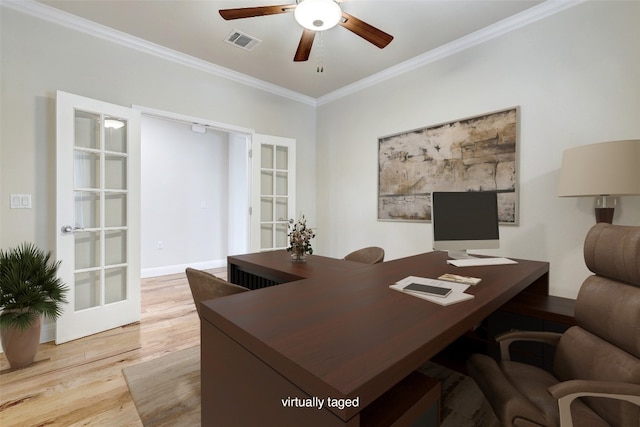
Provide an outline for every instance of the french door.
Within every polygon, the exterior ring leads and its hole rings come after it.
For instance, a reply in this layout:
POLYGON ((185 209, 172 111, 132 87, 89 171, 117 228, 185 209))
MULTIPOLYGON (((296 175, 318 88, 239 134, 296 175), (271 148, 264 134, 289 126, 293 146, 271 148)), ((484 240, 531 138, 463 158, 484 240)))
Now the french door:
POLYGON ((140 320, 140 237, 140 111, 62 92, 57 92, 57 231, 56 252, 61 264, 59 275, 69 288, 68 301, 56 325, 56 343, 62 343, 140 320))
POLYGON ((254 134, 252 140, 253 179, 252 216, 251 248, 253 252, 283 249, 288 246, 288 220, 294 218, 296 210, 295 193, 295 168, 296 156, 294 139, 266 135, 254 134))

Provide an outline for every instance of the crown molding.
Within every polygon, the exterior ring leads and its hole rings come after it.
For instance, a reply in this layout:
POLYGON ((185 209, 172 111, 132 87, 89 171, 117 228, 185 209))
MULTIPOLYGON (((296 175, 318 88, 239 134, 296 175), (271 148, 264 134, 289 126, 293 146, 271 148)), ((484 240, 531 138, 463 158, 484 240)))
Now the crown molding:
POLYGON ((460 52, 550 16, 588 0, 548 0, 540 4, 503 20, 474 32, 406 61, 396 65, 323 96, 317 98, 317 105, 322 105, 336 100, 389 79, 406 73, 460 52))
POLYGON ((316 106, 316 99, 299 93, 232 70, 159 45, 131 35, 74 15, 32 0, 0 0, 0 5, 5 6, 40 19, 47 21, 115 43, 183 65, 221 77, 289 99, 313 106, 316 106))
POLYGON ((35 17, 153 55, 183 65, 280 96, 312 106, 318 106, 331 102, 382 82, 450 56, 582 3, 588 0, 549 0, 503 20, 411 59, 391 67, 318 98, 310 97, 299 93, 176 51, 76 16, 33 0, 0 0, 0 4, 35 17))

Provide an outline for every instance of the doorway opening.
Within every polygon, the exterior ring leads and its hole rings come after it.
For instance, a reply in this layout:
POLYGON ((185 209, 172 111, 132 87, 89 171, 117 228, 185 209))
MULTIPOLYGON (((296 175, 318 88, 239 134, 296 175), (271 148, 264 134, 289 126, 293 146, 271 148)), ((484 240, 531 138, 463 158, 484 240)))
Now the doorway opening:
POLYGON ((142 112, 141 127, 141 277, 152 277, 183 272, 186 267, 205 269, 225 267, 227 255, 250 252, 250 234, 251 160, 249 156, 252 130, 237 128, 199 118, 189 117, 135 106, 142 112))

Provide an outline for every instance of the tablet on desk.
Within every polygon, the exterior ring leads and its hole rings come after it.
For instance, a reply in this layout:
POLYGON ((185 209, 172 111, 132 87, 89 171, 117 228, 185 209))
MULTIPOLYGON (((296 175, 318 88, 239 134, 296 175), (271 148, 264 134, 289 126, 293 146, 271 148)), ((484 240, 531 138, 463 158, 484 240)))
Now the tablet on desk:
POLYGON ((468 294, 464 292, 469 286, 468 284, 457 283, 422 277, 414 276, 408 276, 388 286, 392 289, 413 297, 423 299, 439 305, 445 306, 475 298, 472 294, 468 294))
POLYGON ((445 297, 451 293, 452 289, 448 288, 434 286, 422 284, 415 283, 411 283, 403 288, 403 290, 418 292, 424 293, 430 295, 441 297, 445 297))

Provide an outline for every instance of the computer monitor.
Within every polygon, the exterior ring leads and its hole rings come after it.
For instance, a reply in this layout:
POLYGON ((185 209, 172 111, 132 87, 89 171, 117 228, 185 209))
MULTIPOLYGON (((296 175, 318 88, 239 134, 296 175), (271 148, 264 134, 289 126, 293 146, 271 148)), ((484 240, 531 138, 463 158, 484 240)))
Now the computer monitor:
POLYGON ((433 192, 431 196, 431 203, 433 235, 433 250, 448 250, 450 258, 468 258, 473 257, 466 252, 470 249, 494 249, 499 247, 499 237, 497 197, 497 192, 490 191, 467 192, 433 192))

